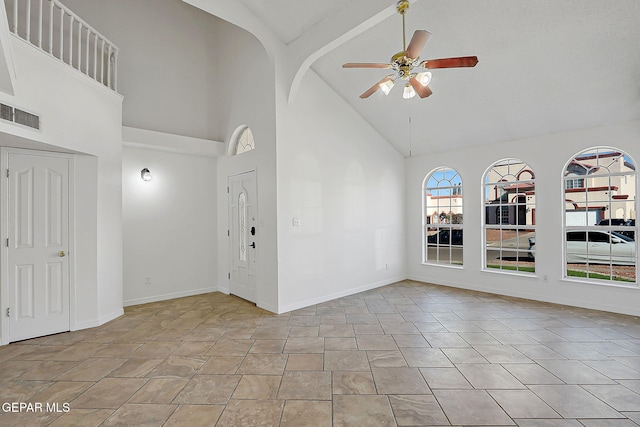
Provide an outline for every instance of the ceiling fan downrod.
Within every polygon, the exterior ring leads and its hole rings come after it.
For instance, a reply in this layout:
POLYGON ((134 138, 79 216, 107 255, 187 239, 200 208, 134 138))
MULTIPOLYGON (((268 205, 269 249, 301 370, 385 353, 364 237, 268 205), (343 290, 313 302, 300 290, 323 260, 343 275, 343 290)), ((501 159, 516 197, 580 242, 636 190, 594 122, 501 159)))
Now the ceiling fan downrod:
POLYGON ((396 8, 397 12, 402 16, 402 27, 403 47, 403 51, 406 51, 406 39, 405 18, 405 14, 409 7, 409 1, 407 0, 399 0, 397 3, 396 8))

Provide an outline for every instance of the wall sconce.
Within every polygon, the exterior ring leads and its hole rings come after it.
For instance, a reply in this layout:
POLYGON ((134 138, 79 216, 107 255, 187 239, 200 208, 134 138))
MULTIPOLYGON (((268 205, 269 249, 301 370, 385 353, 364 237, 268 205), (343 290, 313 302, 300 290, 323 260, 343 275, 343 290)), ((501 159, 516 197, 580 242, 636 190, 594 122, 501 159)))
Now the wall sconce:
POLYGON ((150 181, 152 178, 150 171, 148 168, 143 168, 141 171, 141 179, 144 181, 150 181))

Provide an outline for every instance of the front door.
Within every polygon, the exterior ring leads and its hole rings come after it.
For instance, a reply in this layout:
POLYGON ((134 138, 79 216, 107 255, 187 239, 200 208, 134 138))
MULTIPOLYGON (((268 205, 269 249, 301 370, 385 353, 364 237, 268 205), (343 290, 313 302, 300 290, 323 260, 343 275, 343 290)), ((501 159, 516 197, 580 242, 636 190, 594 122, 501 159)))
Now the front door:
POLYGON ((229 220, 230 228, 229 232, 231 253, 230 280, 230 293, 252 302, 256 303, 256 286, 255 281, 257 224, 256 181, 255 170, 242 174, 229 177, 228 183, 229 193, 229 220))
POLYGON ((8 178, 8 210, 7 271, 6 277, 8 292, 9 342, 70 330, 70 312, 68 247, 69 243, 69 157, 52 153, 22 151, 7 152, 8 178))

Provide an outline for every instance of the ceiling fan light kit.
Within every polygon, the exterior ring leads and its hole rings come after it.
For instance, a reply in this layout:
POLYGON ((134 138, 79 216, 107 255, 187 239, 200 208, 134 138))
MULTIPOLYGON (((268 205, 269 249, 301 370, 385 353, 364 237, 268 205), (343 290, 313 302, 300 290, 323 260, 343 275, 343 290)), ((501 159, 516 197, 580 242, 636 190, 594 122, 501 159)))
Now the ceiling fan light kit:
POLYGON ((393 73, 382 79, 362 94, 360 98, 367 98, 380 89, 386 96, 394 86, 396 80, 405 80, 403 98, 410 99, 417 95, 424 99, 433 93, 428 86, 432 77, 431 71, 420 71, 421 68, 425 70, 443 68, 466 67, 474 67, 478 62, 478 58, 474 56, 447 58, 421 61, 419 56, 426 44, 431 34, 425 30, 416 30, 413 35, 408 45, 406 45, 405 28, 405 14, 409 7, 409 0, 399 0, 396 5, 397 12, 402 16, 403 50, 392 56, 389 64, 379 63, 349 63, 343 64, 343 68, 369 68, 392 69, 393 73), (417 71, 413 72, 415 67, 417 71))

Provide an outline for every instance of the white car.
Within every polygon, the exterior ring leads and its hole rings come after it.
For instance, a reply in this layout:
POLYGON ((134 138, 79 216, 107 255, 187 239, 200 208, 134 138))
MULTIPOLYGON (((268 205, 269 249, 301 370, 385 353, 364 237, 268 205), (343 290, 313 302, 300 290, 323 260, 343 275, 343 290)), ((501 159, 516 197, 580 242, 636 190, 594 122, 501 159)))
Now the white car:
MULTIPOLYGON (((566 254, 566 263, 573 263, 607 264, 622 265, 636 265, 636 246, 635 241, 627 236, 621 234, 614 231, 598 230, 571 230, 567 231, 566 254)), ((535 239, 531 238, 529 241, 529 256, 535 258, 535 239)))

